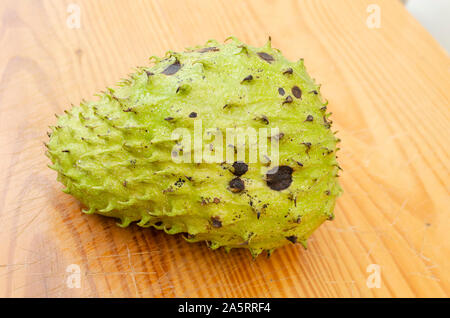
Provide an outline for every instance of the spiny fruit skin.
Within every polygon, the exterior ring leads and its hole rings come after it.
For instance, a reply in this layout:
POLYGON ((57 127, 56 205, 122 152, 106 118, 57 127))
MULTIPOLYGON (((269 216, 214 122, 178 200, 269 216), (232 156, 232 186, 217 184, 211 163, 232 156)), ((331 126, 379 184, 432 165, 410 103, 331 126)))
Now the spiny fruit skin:
MULTIPOLYGON (((86 213, 95 213, 120 219, 123 228, 133 222, 143 227, 153 226, 170 234, 184 233, 184 238, 190 242, 206 241, 211 248, 248 248, 254 257, 265 250, 270 254, 275 248, 292 243, 300 243, 306 247, 306 240, 316 228, 326 220, 332 218, 336 198, 341 192, 337 177, 339 167, 336 160, 337 143, 318 87, 307 73, 302 60, 293 63, 284 58, 279 51, 271 47, 270 41, 262 48, 251 47, 234 38, 224 44, 211 40, 204 45, 189 49, 182 53, 168 52, 163 60, 153 56, 154 66, 140 68, 127 79, 120 82, 117 88, 101 93, 97 101, 83 102, 58 118, 58 124, 52 128, 47 154, 53 163, 50 167, 58 172, 58 180, 66 186, 64 191, 74 196, 87 207, 86 213), (178 140, 172 140, 172 131, 182 126, 193 132, 195 119, 201 119, 204 127, 215 127, 224 133, 229 127, 279 128, 279 144, 279 168, 275 170, 271 162, 245 163, 174 163, 171 154, 178 140)), ((208 147, 208 140, 203 140, 203 148, 208 147)))

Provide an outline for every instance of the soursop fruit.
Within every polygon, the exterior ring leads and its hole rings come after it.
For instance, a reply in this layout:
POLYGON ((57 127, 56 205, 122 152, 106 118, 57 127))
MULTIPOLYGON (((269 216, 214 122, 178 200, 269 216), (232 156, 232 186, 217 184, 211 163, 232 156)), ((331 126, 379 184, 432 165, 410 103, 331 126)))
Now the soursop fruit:
POLYGON ((190 242, 204 241, 213 249, 248 248, 254 257, 266 250, 269 255, 276 248, 286 244, 299 243, 306 247, 306 240, 319 225, 332 218, 336 197, 342 192, 337 180, 339 167, 336 158, 338 140, 332 131, 326 104, 321 97, 318 86, 307 73, 302 59, 295 63, 289 61, 269 43, 258 49, 231 37, 223 44, 210 39, 205 45, 188 49, 183 53, 168 52, 164 58, 152 57, 152 66, 139 68, 127 79, 101 93, 97 101, 83 102, 58 118, 57 125, 51 128, 47 154, 53 163, 50 167, 58 172, 58 180, 65 185, 64 191, 74 196, 88 208, 83 211, 121 219, 119 225, 124 227, 135 221, 140 226, 161 229, 169 234, 184 233, 183 237, 190 242), (278 134, 259 135, 259 141, 278 142, 278 161, 273 160, 269 151, 253 162, 249 161, 251 140, 243 146, 248 155, 244 160, 226 160, 225 154, 216 162, 195 161, 193 157, 204 149, 215 148, 207 134, 219 132, 225 148, 236 150, 236 144, 226 144, 227 128, 278 128, 278 134), (199 119, 203 128, 211 128, 200 141, 201 149, 188 148, 189 143, 174 132, 181 127, 194 136, 199 119))

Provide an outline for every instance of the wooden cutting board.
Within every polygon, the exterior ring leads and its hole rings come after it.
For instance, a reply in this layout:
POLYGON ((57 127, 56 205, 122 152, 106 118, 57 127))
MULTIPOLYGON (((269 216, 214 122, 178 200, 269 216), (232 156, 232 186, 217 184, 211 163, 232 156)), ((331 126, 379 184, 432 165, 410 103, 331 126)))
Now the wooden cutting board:
POLYGON ((0 296, 55 297, 85 296, 90 297, 364 297, 448 297, 450 293, 449 271, 450 257, 449 141, 450 137, 450 58, 431 36, 395 1, 329 1, 209 0, 172 1, 49 1, 5 0, 0 5, 0 268, 0 296), (148 57, 202 43, 211 38, 222 40, 233 34, 251 45, 262 46, 271 34, 273 44, 292 60, 303 58, 310 74, 320 82, 341 141, 339 161, 344 170, 340 179, 344 192, 336 207, 336 219, 323 225, 310 239, 308 250, 292 245, 277 250, 270 258, 260 257, 254 261, 246 250, 237 250, 227 254, 223 251, 211 251, 203 244, 188 244, 179 236, 170 236, 151 229, 117 227, 113 219, 82 215, 78 201, 62 192, 54 171, 47 168, 48 160, 44 155, 47 127, 56 123, 54 115, 109 86, 132 71, 135 66, 148 64, 148 57), (81 23, 77 29, 77 7, 81 23))

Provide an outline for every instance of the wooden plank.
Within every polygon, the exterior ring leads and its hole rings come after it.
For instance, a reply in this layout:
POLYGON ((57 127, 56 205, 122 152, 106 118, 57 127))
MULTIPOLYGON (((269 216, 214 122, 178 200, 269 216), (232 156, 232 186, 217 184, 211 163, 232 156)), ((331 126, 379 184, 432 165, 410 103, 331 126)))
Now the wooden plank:
POLYGON ((448 56, 429 34, 395 1, 377 0, 381 13, 380 28, 370 29, 366 23, 370 1, 320 0, 298 1, 238 0, 140 1, 76 1, 81 7, 81 27, 73 30, 67 26, 69 1, 45 1, 7 0, 0 4, 0 188, 0 296, 55 297, 63 296, 196 297, 449 297, 449 139, 450 64, 448 56), (113 84, 139 65, 146 65, 149 56, 203 43, 210 38, 222 40, 233 34, 251 45, 263 45, 270 34, 274 45, 292 59, 303 57, 310 73, 320 82, 342 142, 339 160, 343 168, 341 182, 345 192, 337 204, 335 221, 324 224, 312 237, 307 252, 295 246, 278 249, 270 259, 260 257, 254 262, 246 251, 209 251, 205 245, 187 243, 181 238, 134 226, 124 229, 116 227, 113 219, 82 215, 77 201, 62 193, 54 172, 46 168, 48 160, 44 155, 47 126, 56 123, 53 115, 113 84), (66 282, 70 274, 67 269, 70 264, 77 264, 81 271, 81 288, 69 288, 66 282), (381 267, 381 288, 368 288, 370 263, 381 267))

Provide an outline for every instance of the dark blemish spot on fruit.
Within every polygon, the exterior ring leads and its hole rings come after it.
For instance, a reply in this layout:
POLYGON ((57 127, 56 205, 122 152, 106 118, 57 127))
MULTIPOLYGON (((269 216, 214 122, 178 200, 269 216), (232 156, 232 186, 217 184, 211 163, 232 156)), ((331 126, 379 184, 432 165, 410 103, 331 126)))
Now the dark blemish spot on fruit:
POLYGON ((273 168, 267 172, 266 177, 266 181, 268 186, 273 190, 280 191, 288 188, 292 182, 292 176, 293 170, 291 167, 287 166, 279 166, 273 168))
MULTIPOLYGON (((288 200, 293 201, 295 200, 295 198, 293 194, 294 193, 289 193, 288 198, 288 200)), ((287 217, 287 216, 288 215, 284 216, 287 217)))
POLYGON ((195 112, 191 112, 189 115, 190 118, 196 118, 197 117, 197 113, 195 112))
POLYGON ((276 134, 278 135, 273 136, 274 139, 279 141, 280 140, 284 137, 284 133, 280 132, 282 133, 276 134))
POLYGON ((168 75, 172 75, 178 72, 181 67, 181 65, 178 60, 177 61, 167 67, 162 73, 163 74, 168 75))
POLYGON ((215 52, 220 50, 216 47, 207 47, 205 48, 200 49, 196 52, 204 53, 209 52, 215 52))
POLYGON ((233 179, 229 182, 229 188, 231 192, 237 193, 243 191, 245 187, 244 182, 238 177, 233 179))
POLYGON ((175 118, 171 117, 167 117, 163 120, 170 121, 174 119, 175 118))
POLYGON ((284 100, 282 104, 284 105, 284 104, 288 103, 292 103, 293 101, 292 97, 289 95, 288 95, 285 100, 284 100))
POLYGON ((251 75, 249 75, 245 77, 241 82, 242 83, 246 81, 252 81, 253 80, 253 76, 251 75))
POLYGON ((266 125, 269 124, 269 120, 268 120, 267 116, 263 115, 261 117, 261 121, 265 123, 266 125))
POLYGON ((180 178, 175 182, 175 183, 174 185, 178 187, 181 187, 185 182, 186 181, 180 178))
POLYGON ((327 220, 330 221, 334 220, 334 215, 329 215, 331 216, 328 216, 327 220))
POLYGON ((309 142, 303 142, 305 143, 301 143, 306 146, 307 150, 306 151, 307 153, 310 149, 312 144, 309 142))
POLYGON ((302 163, 297 161, 296 163, 300 166, 303 167, 303 164, 302 163))
POLYGON ((326 111, 327 110, 327 106, 324 106, 319 109, 322 111, 326 111))
POLYGON ((213 199, 213 203, 217 204, 220 203, 220 199, 216 197, 213 199))
POLYGON ((302 95, 302 93, 301 89, 297 86, 293 86, 291 90, 293 95, 297 98, 300 99, 302 95))
POLYGON ((293 69, 291 68, 289 68, 282 73, 285 75, 290 74, 288 75, 293 74, 293 69))
POLYGON ((314 90, 309 93, 312 93, 316 95, 319 93, 315 90, 314 90))
POLYGON ((329 190, 325 191, 326 196, 327 195, 330 195, 332 193, 330 192, 332 191, 329 190))
MULTIPOLYGON (((69 153, 71 152, 68 150, 62 150, 62 152, 69 153)), ((47 147, 48 149, 48 146, 47 147)))
POLYGON ((235 162, 232 165, 234 169, 233 174, 239 177, 246 173, 248 170, 248 166, 246 163, 239 161, 235 162))
POLYGON ((127 182, 125 179, 123 182, 123 186, 126 187, 127 187, 127 182))
POLYGON ((301 223, 301 217, 300 216, 296 219, 296 223, 301 223))
POLYGON ((313 117, 312 115, 308 115, 305 121, 312 122, 314 118, 313 117))
POLYGON ((282 96, 286 95, 285 94, 285 90, 284 89, 280 87, 279 89, 278 87, 278 93, 282 96))
POLYGON ((145 72, 147 75, 149 77, 155 74, 149 71, 145 71, 145 72))
POLYGON ((137 114, 137 112, 131 108, 130 107, 122 111, 127 112, 132 112, 136 114, 137 114))
POLYGON ((286 239, 293 243, 294 245, 297 241, 297 236, 293 235, 291 236, 286 237, 286 239))
POLYGON ((273 62, 274 60, 273 56, 270 55, 270 54, 263 52, 258 52, 257 54, 260 58, 269 63, 273 62))
POLYGON ((156 226, 160 226, 164 223, 160 221, 153 224, 156 226))
POLYGON ((222 227, 222 222, 221 222, 219 217, 217 216, 215 217, 211 217, 212 226, 216 228, 218 228, 222 227))
POLYGON ((259 219, 261 214, 262 213, 258 211, 257 214, 257 219, 259 219))

